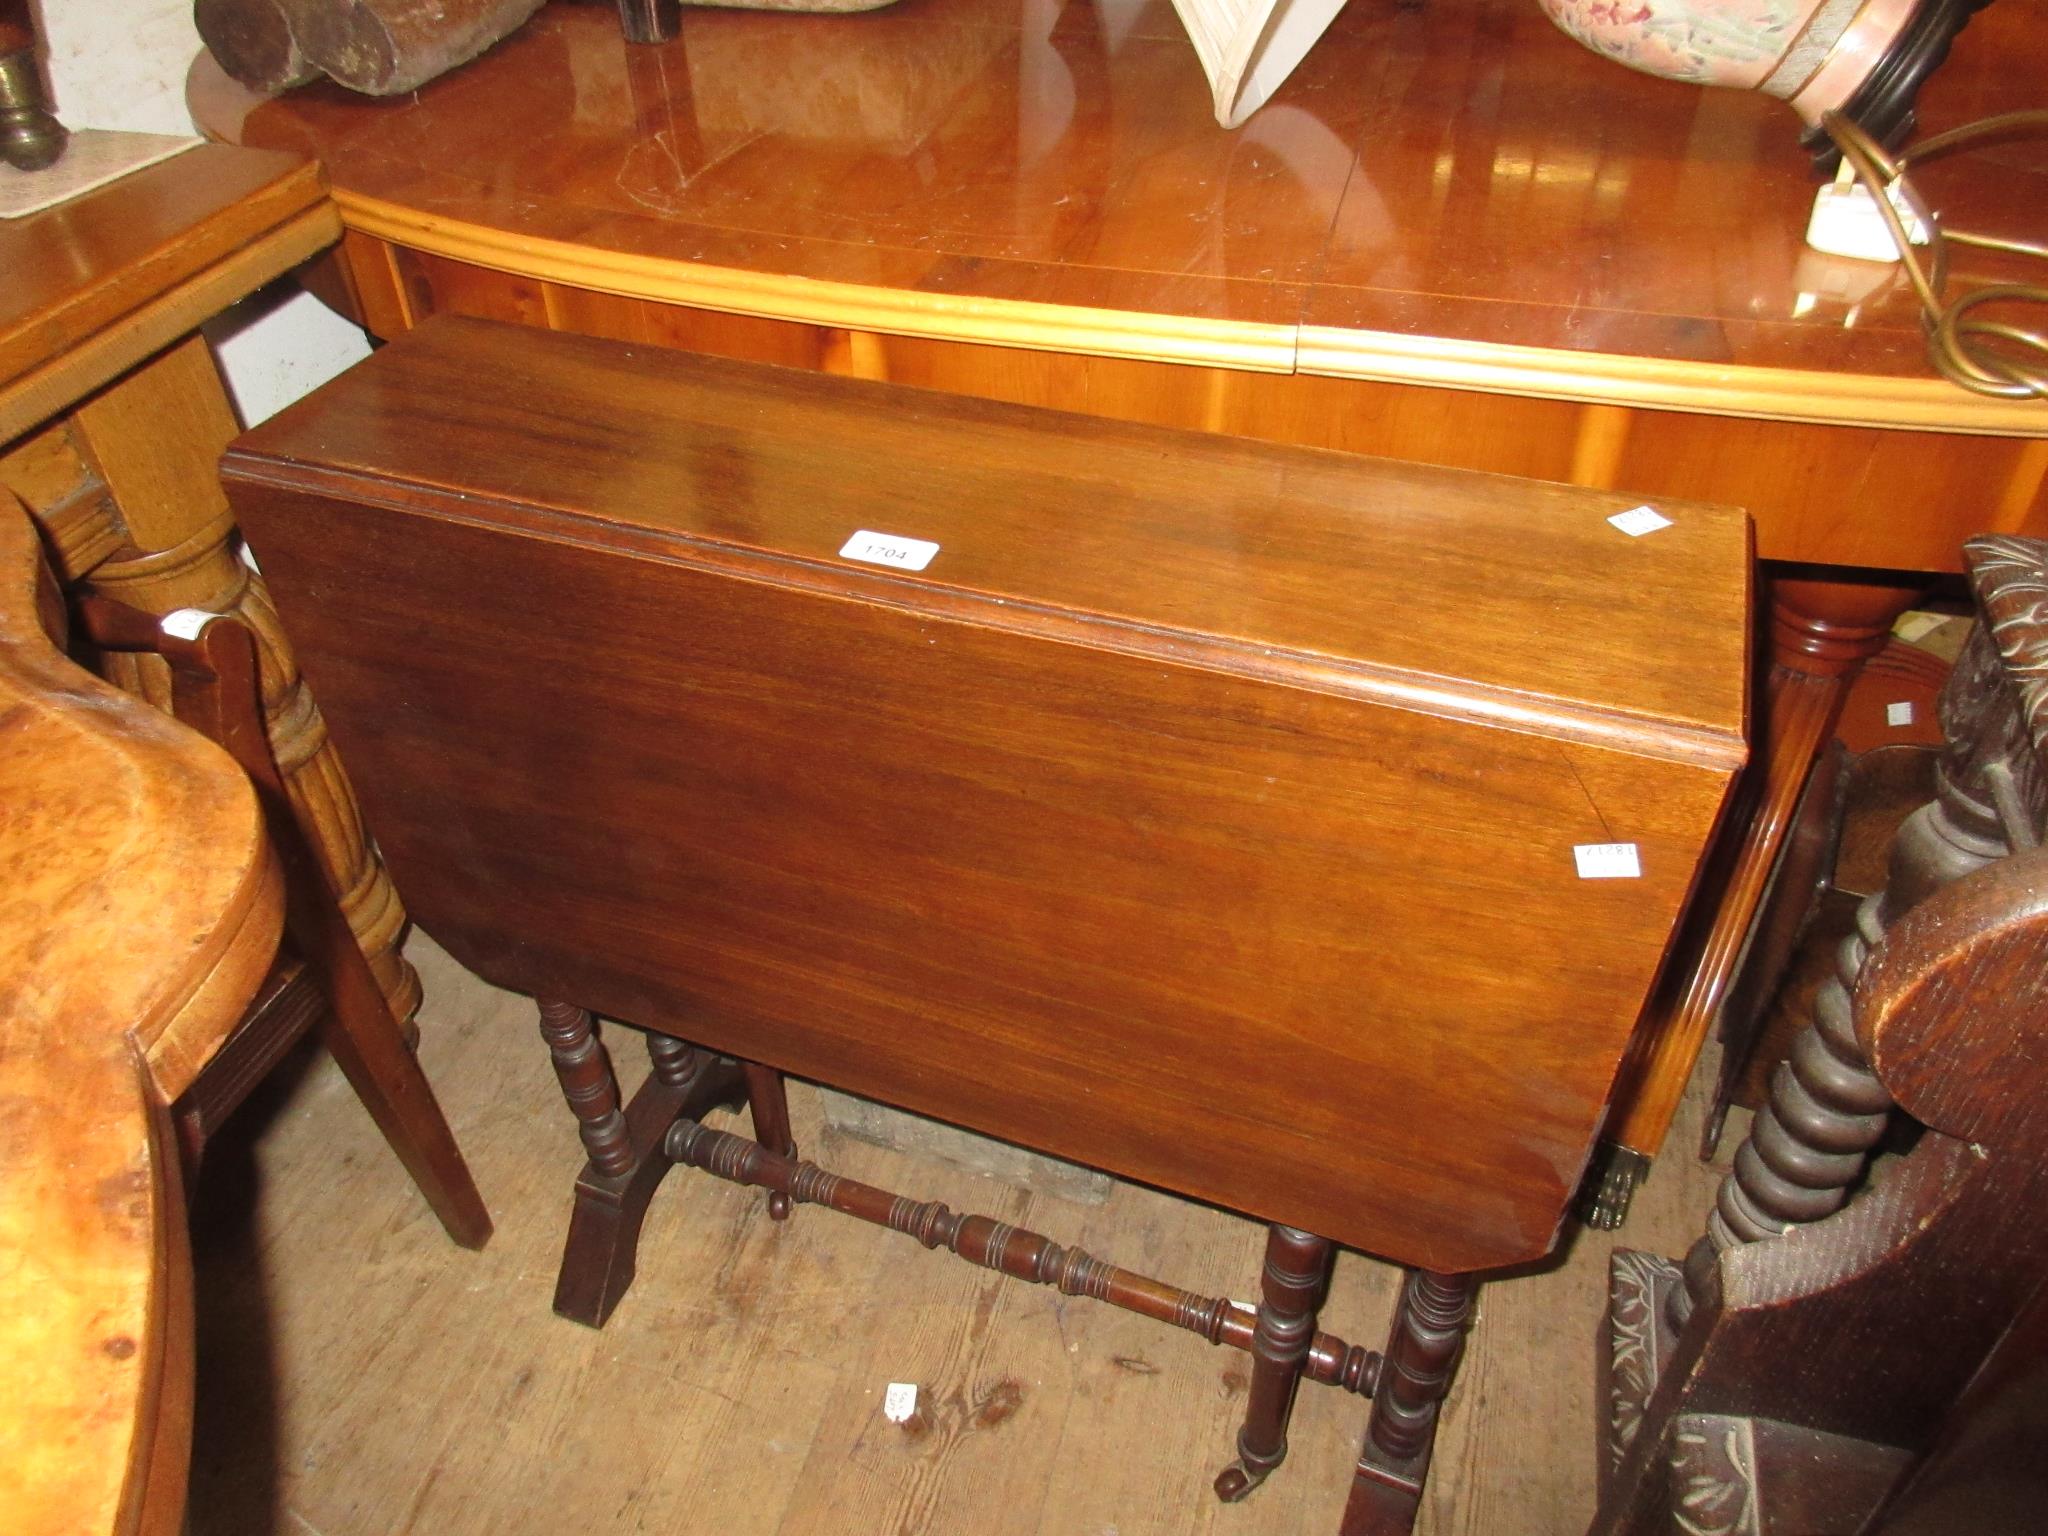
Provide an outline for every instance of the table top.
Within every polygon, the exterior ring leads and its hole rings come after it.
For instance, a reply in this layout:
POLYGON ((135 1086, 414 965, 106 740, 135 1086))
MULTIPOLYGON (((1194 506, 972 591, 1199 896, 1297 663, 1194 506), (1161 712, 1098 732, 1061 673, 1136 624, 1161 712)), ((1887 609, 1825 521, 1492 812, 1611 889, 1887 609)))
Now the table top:
POLYGON ((190 1409, 162 1399, 181 1376, 189 1392, 190 1318, 179 1314, 183 1245, 177 1147, 165 1136, 164 1110, 231 1030, 277 951, 283 892, 249 780, 221 750, 72 664, 46 639, 35 617, 35 533, 10 497, 0 495, 0 849, 9 878, 0 889, 0 1099, 8 1107, 0 1151, 0 1347, 8 1361, 9 1389, 0 1403, 0 1501, 12 1532, 44 1536, 133 1529, 142 1487, 157 1473, 183 1483, 176 1418, 190 1409))
POLYGON ((1608 520, 1638 505, 1629 495, 1124 423, 825 376, 793 382, 777 369, 455 317, 435 317, 325 390, 243 435, 229 451, 234 475, 261 463, 288 479, 310 462, 320 473, 402 486, 452 486, 501 510, 540 504, 546 532, 559 514, 602 524, 605 538, 656 557, 759 569, 749 579, 855 585, 864 600, 941 604, 960 621, 1042 637, 1116 634, 1116 647, 1163 664, 1203 665, 1405 710, 1729 768, 1742 761, 1747 689, 1742 663, 1750 608, 1748 519, 1734 507, 1660 499, 1650 536, 1630 536, 1608 520), (879 529, 928 544, 914 581, 847 560, 841 548, 856 529, 879 529), (1393 568, 1405 573, 1401 623, 1389 624, 1379 582, 1393 568), (462 387, 479 376, 497 381, 487 393, 462 387), (1523 643, 1537 622, 1545 643, 1523 643))
POLYGON ((1667 502, 1668 525, 1635 539, 1609 523, 1624 496, 1117 421, 473 320, 437 316, 236 442, 222 474, 411 913, 480 976, 1400 1260, 1456 1271, 1527 1261, 1550 1251, 1730 782, 1742 762, 1750 611, 1748 523, 1735 509, 1667 502), (1401 573, 1401 622, 1386 621, 1384 582, 1401 573))
MULTIPOLYGON (((1801 239, 1814 184, 1790 110, 1755 93, 1713 91, 1634 74, 1562 37, 1530 0, 1436 0, 1416 11, 1368 0, 1350 6, 1271 104, 1235 133, 1216 126, 1199 66, 1168 0, 907 0, 855 18, 692 10, 673 44, 627 46, 608 7, 556 5, 484 58, 408 97, 379 103, 321 84, 258 103, 201 60, 191 80, 194 111, 214 136, 319 156, 350 226, 412 247, 572 286, 837 325, 1113 355, 1395 379, 1756 415, 2028 433, 2048 428, 2048 407, 1975 398, 1930 375, 1905 285, 1881 269, 1811 255, 1801 239)), ((1923 122, 1935 128, 2039 101, 2048 51, 2024 6, 1980 14, 1923 96, 1923 122)), ((1929 172, 1935 203, 1965 225, 2016 230, 2026 209, 2048 205, 2048 164, 2036 146, 2006 145, 1929 172)))
POLYGON ((208 144, 193 148, 78 198, 22 219, 0 222, 0 323, 0 443, 36 424, 330 243, 341 233, 318 166, 299 156, 208 144))

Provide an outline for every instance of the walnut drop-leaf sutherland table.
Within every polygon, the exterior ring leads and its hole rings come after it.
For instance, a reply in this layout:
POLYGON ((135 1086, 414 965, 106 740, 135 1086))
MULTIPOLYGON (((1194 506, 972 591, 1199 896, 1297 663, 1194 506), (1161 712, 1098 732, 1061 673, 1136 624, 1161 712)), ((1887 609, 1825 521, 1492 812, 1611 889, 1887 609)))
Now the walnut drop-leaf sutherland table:
MULTIPOLYGON (((190 89, 195 115, 216 136, 320 157, 347 226, 339 262, 356 311, 386 338, 437 312, 469 315, 1148 422, 1747 508, 1756 522, 1773 654, 1750 775, 1708 879, 1722 895, 1680 940, 1605 1134, 1618 1147, 1655 1155, 1703 1037, 1731 985, 1807 773, 1850 678, 1931 572, 1954 571, 1963 538, 1985 530, 2048 534, 2048 403, 1972 397, 1930 373, 1911 294, 1883 268, 1810 256, 1801 240, 1815 185, 1792 113, 1756 92, 1712 91, 1631 73, 1561 35, 1534 0, 1353 0, 1270 104, 1237 133, 1216 127, 1200 70, 1169 0, 904 0, 852 19, 691 9, 673 43, 626 45, 609 6, 555 4, 485 57, 401 100, 373 102, 321 85, 255 103, 200 59, 190 89)), ((2005 0, 1975 15, 1920 99, 1924 132, 2042 102, 2048 41, 2035 0, 2005 0)), ((1959 226, 2035 236, 2048 185, 2039 146, 2015 143, 1929 170, 1927 192, 1959 226)), ((2024 264, 1973 251, 1960 266, 1988 278, 2025 275, 2024 264)), ((1641 1157, 1616 1159, 1603 1208, 1616 1215, 1641 1157)))
POLYGON ((1410 1517, 1477 1273, 1550 1252, 1744 749, 1750 541, 1741 512, 1670 500, 1649 532, 1616 494, 1195 434, 460 319, 436 319, 236 442, 223 475, 413 914, 471 969, 541 1000, 542 1026, 589 1151, 556 1307, 596 1324, 628 1283, 641 1211, 671 1161, 863 1216, 1006 1272, 1135 1308, 1254 1354, 1246 1428, 1218 1491, 1239 1497, 1278 1463, 1299 1376, 1375 1394, 1348 1529, 1402 1529, 1410 1517), (795 1160, 778 1073, 790 1071, 1249 1213, 1273 1225, 1257 1316, 1023 1232, 852 1183, 795 1160), (1314 1329, 1333 1241, 1412 1268, 1385 1357, 1314 1329), (591 1013, 649 1029, 654 1071, 626 1108, 591 1013), (708 1107, 745 1094, 758 1141, 705 1128, 708 1107))

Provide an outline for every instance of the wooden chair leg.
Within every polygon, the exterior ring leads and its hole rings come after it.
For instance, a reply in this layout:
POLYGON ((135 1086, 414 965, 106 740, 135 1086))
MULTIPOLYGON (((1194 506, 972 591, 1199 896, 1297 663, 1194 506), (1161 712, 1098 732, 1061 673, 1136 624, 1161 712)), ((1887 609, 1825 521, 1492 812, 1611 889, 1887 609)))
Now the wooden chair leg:
POLYGON ((648 1047, 653 1069, 618 1120, 618 1085, 588 1013, 571 1005, 543 1004, 543 1024, 552 1052, 559 1038, 579 1082, 593 1084, 580 1100, 565 1076, 563 1083, 582 1130, 595 1122, 609 1172, 586 1136, 592 1155, 576 1182, 573 1211, 553 1303, 556 1314, 591 1327, 602 1327, 635 1277, 638 1239, 651 1198, 672 1165, 661 1146, 664 1135, 680 1115, 699 1120, 714 1107, 737 1102, 742 1090, 740 1072, 730 1063, 667 1035, 649 1034, 648 1047))
POLYGON ((324 1042, 451 1238, 464 1247, 481 1248, 493 1227, 462 1154, 387 997, 343 911, 342 897, 295 812, 266 732, 258 683, 257 649, 250 626, 236 618, 204 613, 190 633, 160 625, 153 617, 105 599, 88 599, 79 607, 97 643, 130 650, 155 650, 171 668, 173 714, 224 748, 244 768, 256 792, 286 880, 287 933, 300 958, 321 982, 328 1006, 321 1023, 324 1042))
POLYGON ((1244 1421, 1237 1440, 1237 1460, 1218 1475, 1213 1484, 1218 1497, 1229 1504, 1243 1499, 1280 1465, 1287 1453, 1287 1429, 1302 1369, 1310 1349, 1333 1255, 1330 1242, 1305 1231, 1276 1224, 1270 1228, 1262 1280, 1262 1292, 1252 1342, 1253 1367, 1244 1421))
POLYGON ((302 960, 326 983, 327 1006, 320 1019, 322 1040, 451 1239, 466 1248, 482 1248, 493 1231, 492 1222, 453 1133, 409 1041, 405 1021, 395 1013, 345 917, 321 864, 290 810, 281 786, 262 784, 287 884, 287 929, 302 960))
POLYGON ((1368 1428, 1340 1531, 1341 1536, 1403 1536, 1412 1529, 1433 1447, 1439 1411, 1460 1359, 1477 1284, 1476 1277, 1415 1270, 1407 1275, 1380 1374, 1368 1428))
MULTIPOLYGON (((756 1063, 742 1063, 750 1112, 756 1139, 769 1149, 791 1158, 797 1155, 791 1130, 784 1079, 778 1070, 756 1063)), ((767 1205, 771 1220, 782 1221, 788 1219, 792 1206, 789 1195, 782 1191, 771 1191, 767 1205)))
MULTIPOLYGON (((323 922, 331 1005, 322 1018, 322 1039, 452 1240, 467 1248, 482 1248, 493 1230, 491 1220, 431 1086, 346 923, 330 901, 331 920, 323 922)), ((294 937, 304 955, 315 940, 295 930, 294 937)))

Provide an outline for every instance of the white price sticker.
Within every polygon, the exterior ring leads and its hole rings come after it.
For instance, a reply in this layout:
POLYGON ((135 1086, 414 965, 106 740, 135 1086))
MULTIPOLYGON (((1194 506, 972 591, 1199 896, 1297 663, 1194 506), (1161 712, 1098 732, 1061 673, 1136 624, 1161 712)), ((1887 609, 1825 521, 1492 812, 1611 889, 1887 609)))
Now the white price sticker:
POLYGON ((900 1424, 908 1422, 916 1412, 917 1392, 916 1384, 896 1382, 890 1383, 886 1389, 883 1409, 885 1417, 891 1422, 900 1424))
POLYGON ((1887 724, 1893 727, 1910 726, 1914 721, 1914 705, 1909 701, 1891 702, 1887 707, 1887 724))
POLYGON ((914 571, 924 571, 941 547, 936 542, 863 530, 854 533, 838 551, 842 558, 914 571))
POLYGON ((1595 879, 1640 878, 1641 872, 1638 844, 1630 843, 1576 845, 1573 850, 1579 879, 1595 879))
POLYGON ((185 641, 194 641, 209 622, 221 616, 213 611, 194 608, 181 608, 164 615, 159 621, 160 630, 164 633, 185 641))
POLYGON ((1672 521, 1645 504, 1608 517, 1607 521, 1620 531, 1632 537, 1639 537, 1672 526, 1672 521))

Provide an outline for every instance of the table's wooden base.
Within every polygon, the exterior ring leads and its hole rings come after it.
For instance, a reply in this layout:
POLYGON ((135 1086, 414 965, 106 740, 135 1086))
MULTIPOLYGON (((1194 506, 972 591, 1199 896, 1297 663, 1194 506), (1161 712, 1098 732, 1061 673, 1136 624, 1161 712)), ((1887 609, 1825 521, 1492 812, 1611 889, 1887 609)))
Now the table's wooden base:
POLYGON ((1244 1499, 1282 1463, 1297 1385, 1305 1378, 1374 1399, 1342 1530, 1343 1536, 1391 1536, 1411 1530, 1434 1443, 1437 1416, 1462 1352, 1476 1279, 1410 1271, 1382 1354, 1315 1329, 1333 1250, 1329 1241, 1292 1227, 1271 1227, 1257 1311, 1128 1271, 1032 1232, 839 1177, 795 1156, 781 1074, 755 1063, 737 1063, 660 1034, 648 1036, 655 1070, 623 1109, 618 1082, 591 1013, 573 1005, 543 1001, 542 1029, 590 1159, 581 1173, 554 1302, 558 1315, 601 1328, 634 1279, 638 1237, 652 1194, 675 1162, 769 1192, 771 1215, 784 1219, 796 1203, 821 1205, 904 1234, 989 1269, 1140 1313, 1253 1356, 1245 1416, 1232 1460, 1215 1479, 1216 1495, 1227 1503, 1244 1499), (701 1122, 710 1108, 747 1103, 759 1141, 712 1129, 701 1122))
MULTIPOLYGON (((679 1119, 698 1120, 713 1109, 742 1103, 746 1090, 736 1065, 661 1035, 648 1036, 653 1070, 622 1113, 618 1108, 618 1084, 589 1013, 573 1008, 551 1011, 572 1016, 581 1034, 569 1046, 593 1066, 583 1079, 562 1071, 565 1094, 590 1147, 589 1126, 617 1116, 615 1150, 608 1156, 595 1150, 576 1182, 573 1212, 553 1304, 556 1314, 594 1328, 603 1326, 635 1277, 638 1238, 648 1205, 673 1163, 662 1147, 667 1133, 679 1119)), ((560 1072, 564 1053, 558 1033, 548 1035, 560 1072)))

